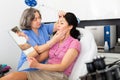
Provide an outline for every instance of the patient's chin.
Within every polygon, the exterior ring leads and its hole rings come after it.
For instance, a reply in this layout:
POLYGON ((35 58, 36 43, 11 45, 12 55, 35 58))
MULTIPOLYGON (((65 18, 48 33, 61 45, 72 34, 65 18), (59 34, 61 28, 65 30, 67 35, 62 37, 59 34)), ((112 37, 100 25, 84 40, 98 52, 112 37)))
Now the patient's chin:
POLYGON ((60 39, 60 41, 64 40, 65 38, 65 36, 62 36, 60 39))

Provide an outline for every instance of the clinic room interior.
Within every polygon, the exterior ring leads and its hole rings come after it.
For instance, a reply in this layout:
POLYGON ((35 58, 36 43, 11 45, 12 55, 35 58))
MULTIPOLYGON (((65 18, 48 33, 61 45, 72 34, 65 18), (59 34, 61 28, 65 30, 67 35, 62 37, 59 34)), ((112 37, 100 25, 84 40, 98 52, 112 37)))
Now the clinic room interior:
MULTIPOLYGON (((78 23, 77 28, 80 32, 81 34, 80 38, 81 48, 81 54, 79 55, 74 67, 73 68, 74 70, 72 74, 72 77, 69 78, 69 80, 99 80, 96 76, 97 75, 102 77, 100 80, 119 80, 120 78, 120 28, 120 0, 1 0, 0 5, 0 29, 0 46, 1 44, 0 51, 0 66, 6 66, 8 66, 9 70, 3 72, 4 76, 5 75, 11 72, 17 71, 17 67, 22 50, 21 49, 18 45, 17 43, 9 31, 15 27, 17 25, 20 29, 20 24, 19 26, 21 16, 24 10, 31 7, 38 9, 40 12, 42 17, 42 21, 41 22, 45 24, 54 23, 58 20, 58 12, 61 11, 70 12, 74 13, 77 17, 78 23), (108 71, 114 74, 111 74, 113 79, 109 79, 107 75, 107 79, 103 79, 103 75, 101 74, 107 74, 108 71), (90 66, 94 64, 96 68, 94 71, 92 67, 90 66), (116 74, 119 74, 116 79, 115 73, 116 74), (92 77, 92 79, 86 79, 90 77, 92 77), (95 79, 93 78, 96 77, 95 79)), ((1 67, 0 68, 0 76, 1 74, 1 67)), ((110 78, 110 73, 109 76, 110 78)))

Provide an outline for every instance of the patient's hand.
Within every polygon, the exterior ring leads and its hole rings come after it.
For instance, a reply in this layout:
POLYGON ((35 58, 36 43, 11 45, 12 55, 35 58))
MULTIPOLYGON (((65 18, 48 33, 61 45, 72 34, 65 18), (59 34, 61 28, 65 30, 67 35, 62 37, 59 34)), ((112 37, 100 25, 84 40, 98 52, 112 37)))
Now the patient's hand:
POLYGON ((29 63, 29 66, 32 68, 36 68, 40 63, 33 57, 28 57, 27 59, 29 63))

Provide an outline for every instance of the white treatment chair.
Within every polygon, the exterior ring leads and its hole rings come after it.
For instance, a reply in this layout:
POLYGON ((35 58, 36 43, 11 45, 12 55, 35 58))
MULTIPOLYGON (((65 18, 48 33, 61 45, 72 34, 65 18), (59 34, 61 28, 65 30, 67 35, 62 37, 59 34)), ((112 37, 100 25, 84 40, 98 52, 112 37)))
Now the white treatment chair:
POLYGON ((69 80, 80 80, 79 77, 81 76, 85 76, 83 75, 87 74, 87 72, 86 63, 92 61, 93 59, 97 54, 97 48, 94 38, 93 34, 89 31, 84 29, 85 28, 78 28, 79 32, 80 30, 81 36, 81 41, 80 39, 81 47, 81 51, 79 56, 73 68, 71 75, 69 76, 69 80))

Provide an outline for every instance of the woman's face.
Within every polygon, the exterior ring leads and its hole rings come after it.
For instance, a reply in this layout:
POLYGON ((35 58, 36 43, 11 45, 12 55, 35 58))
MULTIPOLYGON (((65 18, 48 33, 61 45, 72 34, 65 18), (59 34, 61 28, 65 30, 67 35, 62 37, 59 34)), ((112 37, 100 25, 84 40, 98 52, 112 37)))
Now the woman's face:
POLYGON ((69 25, 68 26, 68 22, 65 20, 64 16, 62 19, 61 17, 58 21, 57 32, 66 30, 67 32, 68 33, 69 33, 72 27, 69 25))
POLYGON ((41 23, 41 18, 38 12, 36 12, 34 13, 35 17, 32 22, 31 25, 32 28, 34 29, 38 28, 37 29, 40 27, 41 23))

